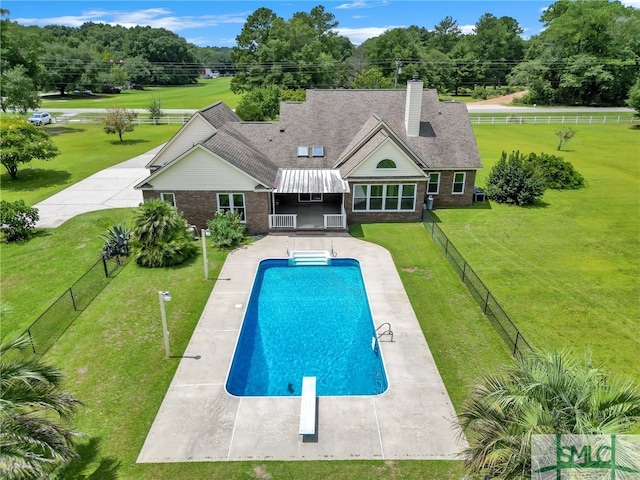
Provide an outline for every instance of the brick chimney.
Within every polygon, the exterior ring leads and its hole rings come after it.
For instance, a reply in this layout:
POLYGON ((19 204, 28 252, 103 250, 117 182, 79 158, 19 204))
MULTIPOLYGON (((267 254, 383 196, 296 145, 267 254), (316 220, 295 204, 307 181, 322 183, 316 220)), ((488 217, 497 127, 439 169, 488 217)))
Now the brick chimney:
POLYGON ((422 100, 423 83, 416 74, 412 79, 407 82, 406 104, 405 111, 405 124, 407 136, 418 136, 420 129, 420 123, 422 100))

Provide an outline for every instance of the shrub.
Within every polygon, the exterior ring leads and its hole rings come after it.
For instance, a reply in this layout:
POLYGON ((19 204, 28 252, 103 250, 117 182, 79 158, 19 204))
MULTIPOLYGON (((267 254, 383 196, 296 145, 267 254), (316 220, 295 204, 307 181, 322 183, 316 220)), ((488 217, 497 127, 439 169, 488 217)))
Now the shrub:
POLYGON ((507 153, 503 151, 501 158, 493 167, 487 178, 486 193, 489 198, 499 203, 507 203, 522 206, 530 205, 544 194, 544 184, 540 174, 531 162, 527 161, 526 157, 518 151, 511 153, 507 158, 507 153))
POLYGON ((209 230, 211 234, 214 245, 221 248, 225 247, 230 248, 236 246, 243 240, 244 236, 245 226, 241 223, 241 219, 239 214, 226 210, 218 210, 215 215, 215 218, 207 222, 209 230))
POLYGON ((111 229, 107 229, 107 234, 100 236, 105 242, 102 248, 102 255, 107 258, 124 257, 128 257, 130 249, 129 246, 131 231, 124 225, 114 225, 111 229))
POLYGON ((29 238, 36 223, 39 219, 39 213, 37 209, 32 207, 27 206, 23 200, 18 200, 14 202, 8 202, 3 199, 0 203, 0 226, 5 238, 7 242, 12 242, 22 240, 29 238))
POLYGON ((151 268, 171 266, 181 264, 193 256, 198 251, 191 235, 187 230, 187 223, 183 216, 178 212, 176 208, 163 201, 156 199, 140 205, 131 234, 132 240, 132 245, 135 249, 135 260, 139 265, 151 268))
POLYGON ((585 181, 583 176, 575 170, 572 164, 559 157, 542 153, 538 155, 531 153, 528 159, 538 171, 543 179, 544 187, 550 189, 577 189, 585 186, 585 181))
POLYGON ((488 97, 488 93, 485 87, 479 86, 475 86, 471 93, 471 97, 474 99, 478 99, 486 100, 488 97))

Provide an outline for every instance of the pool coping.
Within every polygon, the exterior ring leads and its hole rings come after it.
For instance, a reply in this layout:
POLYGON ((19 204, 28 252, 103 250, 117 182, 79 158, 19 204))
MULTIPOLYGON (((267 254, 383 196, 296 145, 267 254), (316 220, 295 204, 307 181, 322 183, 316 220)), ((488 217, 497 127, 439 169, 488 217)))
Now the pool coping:
POLYGON ((301 236, 269 235, 229 254, 137 459, 138 463, 251 460, 459 459, 466 442, 455 430, 455 412, 389 252, 380 246, 345 235, 301 236), (302 439, 298 434, 301 397, 235 397, 226 391, 225 384, 258 264, 264 258, 286 258, 288 250, 334 250, 339 257, 349 257, 359 260, 375 326, 389 321, 394 333, 394 342, 379 341, 389 385, 385 392, 374 396, 319 397, 317 404, 317 433, 315 437, 302 439))

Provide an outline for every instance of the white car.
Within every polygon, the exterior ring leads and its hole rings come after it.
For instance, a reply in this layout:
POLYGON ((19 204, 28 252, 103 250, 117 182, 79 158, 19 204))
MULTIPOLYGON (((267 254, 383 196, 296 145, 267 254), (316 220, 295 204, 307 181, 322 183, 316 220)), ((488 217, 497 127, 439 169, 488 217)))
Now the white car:
POLYGON ((38 112, 32 114, 28 121, 34 125, 39 126, 47 124, 52 124, 53 120, 51 116, 48 112, 38 112))

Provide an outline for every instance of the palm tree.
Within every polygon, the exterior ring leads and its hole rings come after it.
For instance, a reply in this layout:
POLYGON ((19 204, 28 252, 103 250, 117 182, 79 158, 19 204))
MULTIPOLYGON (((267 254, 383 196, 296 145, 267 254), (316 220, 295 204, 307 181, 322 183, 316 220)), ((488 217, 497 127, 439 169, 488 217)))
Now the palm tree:
POLYGON ((537 351, 520 355, 515 362, 497 373, 485 377, 472 390, 470 397, 465 401, 458 417, 461 433, 465 434, 470 446, 464 453, 468 473, 483 474, 484 478, 511 479, 531 478, 531 436, 535 434, 614 434, 623 432, 640 419, 640 390, 632 381, 615 377, 594 366, 588 354, 583 361, 568 350, 546 353, 537 351))
POLYGON ((53 421, 55 416, 66 421, 81 402, 76 398, 61 390, 62 375, 58 369, 44 364, 34 357, 28 358, 18 351, 28 346, 28 338, 22 337, 0 345, 0 479, 28 479, 45 478, 59 466, 68 463, 79 456, 73 450, 75 438, 84 436, 53 421))
POLYGON ((161 200, 155 199, 140 205, 131 234, 133 244, 136 250, 135 259, 138 264, 145 267, 163 267, 177 265, 192 257, 196 253, 197 248, 193 241, 193 237, 187 232, 187 223, 182 215, 176 208, 161 200))

